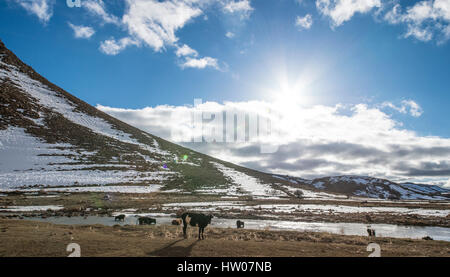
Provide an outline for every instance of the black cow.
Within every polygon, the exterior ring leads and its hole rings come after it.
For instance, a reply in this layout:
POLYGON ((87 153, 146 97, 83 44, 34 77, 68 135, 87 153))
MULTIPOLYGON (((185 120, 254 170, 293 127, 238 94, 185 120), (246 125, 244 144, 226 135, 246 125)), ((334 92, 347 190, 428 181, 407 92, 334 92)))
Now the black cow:
POLYGON ((123 214, 119 215, 115 217, 115 221, 124 221, 125 217, 125 216, 126 215, 123 214))
POLYGON ((147 225, 156 224, 156 219, 148 217, 139 217, 138 220, 139 225, 147 225))
POLYGON ((367 228, 368 236, 371 237, 376 237, 375 229, 369 228, 367 228))
POLYGON ((239 220, 237 220, 236 224, 238 229, 243 228, 244 228, 244 222, 239 220))
POLYGON ((204 239, 204 230, 207 225, 211 223, 211 219, 214 217, 211 215, 200 214, 194 213, 183 213, 181 217, 183 221, 183 233, 185 238, 187 238, 186 230, 188 225, 188 224, 195 227, 195 226, 199 227, 199 234, 198 238, 199 240, 204 239))

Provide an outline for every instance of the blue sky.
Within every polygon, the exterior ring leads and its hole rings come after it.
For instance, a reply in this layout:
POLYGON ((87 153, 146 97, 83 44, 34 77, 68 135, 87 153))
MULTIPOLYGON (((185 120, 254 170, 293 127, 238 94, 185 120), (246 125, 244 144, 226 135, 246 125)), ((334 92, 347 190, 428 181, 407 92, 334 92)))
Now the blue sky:
MULTIPOLYGON (((81 0, 82 7, 68 8, 66 1, 44 0, 7 0, 0 3, 0 37, 8 47, 45 77, 90 104, 119 109, 137 110, 162 105, 177 107, 193 103, 194 98, 220 103, 227 101, 239 103, 256 100, 269 102, 294 97, 301 107, 310 108, 316 106, 335 107, 338 103, 351 109, 360 104, 381 112, 402 129, 413 132, 419 138, 434 136, 444 139, 450 137, 450 89, 450 0, 415 1, 377 0, 179 0, 113 0, 109 1, 81 0)), ((433 161, 442 164, 448 160, 433 161)))

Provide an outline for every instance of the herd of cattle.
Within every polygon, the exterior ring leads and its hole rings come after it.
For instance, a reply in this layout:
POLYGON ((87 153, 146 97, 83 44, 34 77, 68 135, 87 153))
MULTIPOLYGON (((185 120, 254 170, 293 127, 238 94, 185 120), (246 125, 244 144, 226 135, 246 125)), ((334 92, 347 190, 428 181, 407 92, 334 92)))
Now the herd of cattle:
MULTIPOLYGON (((185 238, 187 238, 186 230, 189 225, 194 227, 198 227, 199 231, 198 238, 199 240, 204 239, 204 230, 207 226, 207 225, 211 223, 212 215, 207 215, 199 213, 191 213, 187 212, 182 214, 180 218, 172 220, 172 225, 179 225, 183 224, 183 233, 185 238)), ((143 225, 147 225, 156 224, 156 219, 148 217, 138 217, 136 224, 143 225)), ((367 229, 368 235, 370 237, 376 237, 375 231, 369 225, 367 229)), ((245 224, 242 220, 236 220, 236 227, 239 229, 244 228, 245 224)), ((122 214, 115 217, 115 221, 125 221, 126 215, 122 214)))
MULTIPOLYGON (((172 225, 179 225, 183 224, 183 233, 185 238, 187 238, 186 232, 188 225, 199 228, 199 232, 198 239, 204 239, 204 230, 207 226, 207 225, 211 223, 212 215, 208 215, 196 213, 183 213, 180 218, 175 219, 172 221, 172 225)), ((138 217, 136 224, 143 225, 147 225, 156 224, 156 219, 148 217, 138 217)), ((125 221, 126 215, 122 214, 115 216, 115 221, 125 221)), ((243 228, 245 223, 239 220, 237 222, 237 228, 243 228)))

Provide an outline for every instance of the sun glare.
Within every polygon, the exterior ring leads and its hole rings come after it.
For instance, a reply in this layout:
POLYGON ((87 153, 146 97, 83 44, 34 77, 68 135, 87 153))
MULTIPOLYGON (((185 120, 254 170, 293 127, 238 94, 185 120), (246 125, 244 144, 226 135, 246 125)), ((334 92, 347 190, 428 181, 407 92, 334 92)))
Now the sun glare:
POLYGON ((273 78, 267 78, 266 89, 266 99, 272 103, 290 107, 294 106, 309 106, 313 104, 314 97, 313 96, 319 85, 318 81, 323 77, 324 69, 327 67, 319 61, 309 62, 304 62, 300 67, 292 66, 288 66, 286 62, 273 67, 274 71, 272 74, 273 78))
POLYGON ((289 107, 295 105, 306 106, 310 104, 309 92, 308 92, 306 84, 302 78, 299 78, 293 82, 290 81, 287 76, 282 76, 274 83, 276 83, 275 87, 270 91, 269 96, 270 101, 277 105, 281 105, 289 107))

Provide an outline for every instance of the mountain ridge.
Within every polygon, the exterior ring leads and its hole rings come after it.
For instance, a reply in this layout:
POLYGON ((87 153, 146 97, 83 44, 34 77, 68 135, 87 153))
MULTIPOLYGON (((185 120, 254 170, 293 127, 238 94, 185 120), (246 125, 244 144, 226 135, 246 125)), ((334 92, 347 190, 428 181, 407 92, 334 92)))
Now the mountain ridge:
POLYGON ((310 180, 304 178, 281 175, 274 175, 295 183, 300 184, 323 191, 363 197, 397 200, 414 200, 418 199, 427 200, 445 200, 449 199, 450 190, 434 185, 407 183, 397 183, 386 179, 382 179, 374 177, 353 175, 347 175, 320 177, 310 180))

